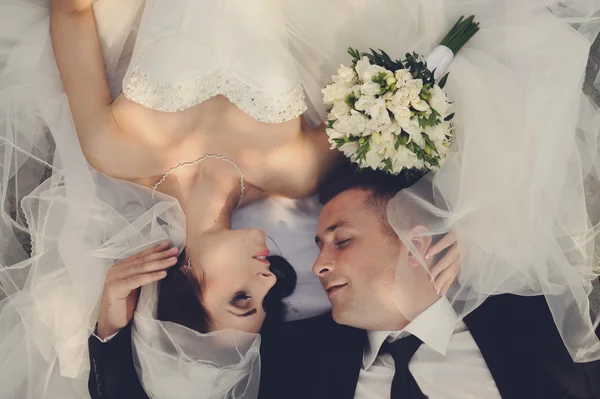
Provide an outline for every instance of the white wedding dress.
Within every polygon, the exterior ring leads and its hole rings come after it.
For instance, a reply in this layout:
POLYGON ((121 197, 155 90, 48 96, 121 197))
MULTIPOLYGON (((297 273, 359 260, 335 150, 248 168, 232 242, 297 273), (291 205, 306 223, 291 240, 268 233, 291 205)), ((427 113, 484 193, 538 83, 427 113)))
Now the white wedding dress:
MULTIPOLYGON (((436 234, 455 228, 461 242, 464 272, 451 298, 463 317, 491 293, 546 294, 559 329, 572 356, 578 361, 598 359, 600 352, 585 302, 595 273, 592 268, 594 230, 586 207, 583 180, 599 171, 597 108, 580 92, 590 47, 599 29, 595 14, 600 8, 600 0, 555 1, 521 0, 394 0, 277 0, 96 0, 94 6, 110 89, 146 106, 168 112, 183 110, 220 93, 253 118, 266 123, 284 122, 303 114, 313 126, 320 124, 328 114, 319 92, 341 64, 350 62, 345 48, 381 48, 397 58, 413 50, 427 55, 461 14, 475 14, 483 28, 452 63, 448 91, 456 111, 456 138, 448 163, 438 174, 396 199, 415 201, 443 220, 427 226, 436 234), (426 183, 438 193, 434 204, 425 204, 418 192, 426 183)), ((0 317, 0 398, 86 398, 89 367, 87 340, 94 328, 105 274, 113 262, 166 239, 181 247, 185 239, 185 220, 176 200, 160 193, 155 201, 146 188, 102 175, 90 167, 81 152, 50 44, 47 0, 0 0, 0 317), (21 245, 31 236, 31 246, 21 245)), ((133 331, 137 371, 146 390, 154 398, 254 398, 258 389, 260 336, 231 332, 204 335, 155 319, 156 289, 156 284, 143 289, 133 331), (215 340, 231 349, 214 351, 215 340)), ((287 229, 300 228, 312 237, 316 207, 290 218, 287 229)), ((401 237, 411 245, 401 218, 391 220, 401 237)), ((292 264, 306 271, 311 267, 309 256, 303 265, 292 264)), ((248 213, 237 220, 252 220, 248 213)), ((269 215, 277 225, 277 212, 269 215)))

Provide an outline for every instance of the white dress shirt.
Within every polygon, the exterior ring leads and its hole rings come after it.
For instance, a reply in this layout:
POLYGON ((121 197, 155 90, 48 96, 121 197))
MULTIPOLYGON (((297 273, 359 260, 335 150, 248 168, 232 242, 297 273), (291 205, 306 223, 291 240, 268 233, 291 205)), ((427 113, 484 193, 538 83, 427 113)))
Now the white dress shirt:
POLYGON ((411 334, 419 338, 423 343, 409 362, 409 370, 422 391, 429 399, 501 399, 500 395, 494 380, 478 347, 464 323, 460 321, 447 299, 441 298, 407 325, 402 331, 369 331, 367 344, 363 354, 363 364, 358 378, 355 399, 390 399, 391 386, 395 371, 394 359, 387 353, 377 354, 385 340, 392 342, 411 334))

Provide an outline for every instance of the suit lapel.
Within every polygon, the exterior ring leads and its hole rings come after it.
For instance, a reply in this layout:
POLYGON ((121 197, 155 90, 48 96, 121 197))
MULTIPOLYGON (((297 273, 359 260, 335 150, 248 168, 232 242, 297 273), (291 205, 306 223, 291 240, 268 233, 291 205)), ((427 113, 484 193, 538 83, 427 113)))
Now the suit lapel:
POLYGON ((317 399, 353 399, 354 397, 359 374, 362 366, 362 359, 363 349, 366 338, 366 334, 363 330, 351 329, 348 328, 348 334, 344 334, 343 339, 336 339, 322 357, 319 371, 320 381, 317 399))
POLYGON ((536 371, 528 358, 518 334, 514 331, 510 331, 510 327, 496 320, 502 320, 506 321, 506 317, 501 317, 493 312, 486 311, 485 303, 466 317, 464 321, 479 348, 503 399, 530 399, 535 397, 534 383, 536 371))

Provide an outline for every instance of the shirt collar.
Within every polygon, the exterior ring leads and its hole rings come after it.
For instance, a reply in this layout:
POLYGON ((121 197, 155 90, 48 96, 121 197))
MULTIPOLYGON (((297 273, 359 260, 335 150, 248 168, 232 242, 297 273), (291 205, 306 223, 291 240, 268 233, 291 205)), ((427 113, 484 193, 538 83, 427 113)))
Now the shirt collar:
POLYGON ((458 321, 458 317, 451 305, 446 298, 441 298, 411 321, 403 330, 395 331, 367 331, 368 343, 365 348, 363 355, 363 368, 366 370, 372 365, 376 358, 382 345, 386 339, 391 342, 409 335, 413 335, 419 338, 422 342, 442 355, 445 355, 452 335, 458 321))

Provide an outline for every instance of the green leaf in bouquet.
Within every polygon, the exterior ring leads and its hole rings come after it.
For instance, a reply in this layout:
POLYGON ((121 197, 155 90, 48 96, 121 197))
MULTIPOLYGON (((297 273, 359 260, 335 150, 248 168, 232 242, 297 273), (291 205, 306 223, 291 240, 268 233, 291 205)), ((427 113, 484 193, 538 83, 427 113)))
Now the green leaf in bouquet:
POLYGON ((419 146, 411 142, 411 144, 413 144, 413 151, 417 157, 417 158, 426 162, 433 166, 439 166, 439 160, 435 157, 434 157, 427 153, 424 149, 419 146))
POLYGON ((347 51, 348 51, 353 60, 353 64, 356 65, 356 63, 360 60, 361 56, 360 52, 356 49, 354 49, 351 47, 349 47, 347 51))
POLYGON ((442 116, 433 108, 431 108, 431 112, 428 116, 424 116, 424 113, 420 113, 421 116, 418 119, 419 125, 423 128, 428 127, 432 127, 436 126, 441 123, 440 119, 437 117, 442 116))
POLYGON ((437 154, 439 153, 434 142, 431 140, 427 134, 423 134, 423 137, 426 143, 427 148, 428 147, 437 154))
POLYGON ((456 113, 451 113, 453 114, 450 114, 444 118, 444 121, 449 122, 447 121, 451 121, 454 118, 455 114, 456 113))
POLYGON ((348 140, 344 138, 334 138, 333 141, 336 144, 337 148, 338 148, 347 143, 348 140))
POLYGON ((428 103, 431 99, 430 87, 432 87, 428 84, 424 86, 423 87, 419 95, 421 99, 427 101, 428 103))
POLYGON ((438 84, 439 87, 443 89, 445 86, 446 85, 449 74, 449 72, 442 77, 442 78, 438 84))
POLYGON ((353 91, 346 97, 345 103, 352 108, 354 108, 355 103, 359 100, 358 99, 353 91))
POLYGON ((391 58, 385 51, 380 49, 381 55, 382 58, 385 64, 386 68, 394 72, 400 69, 404 69, 403 65, 399 62, 394 62, 391 58))
POLYGON ((373 57, 374 61, 375 64, 384 67, 385 65, 385 63, 383 57, 376 51, 370 48, 371 53, 373 57))
POLYGON ((361 161, 366 160, 366 156, 368 152, 370 149, 370 140, 366 138, 363 137, 359 139, 359 147, 357 151, 357 161, 359 162, 363 162, 361 161))
POLYGON ((416 52, 411 53, 407 53, 405 56, 404 64, 406 68, 411 72, 412 76, 416 79, 421 79, 424 85, 427 84, 434 84, 434 79, 433 72, 428 69, 426 63, 416 52))
POLYGON ((386 158, 383 160, 384 168, 383 170, 387 173, 392 174, 393 174, 393 166, 392 162, 390 158, 386 158))
POLYGON ((386 80, 387 76, 386 73, 382 72, 381 72, 372 77, 372 82, 379 84, 382 87, 387 87, 387 83, 386 80))
POLYGON ((335 119, 333 120, 327 120, 327 128, 331 129, 333 128, 333 124, 337 121, 335 119))
POLYGON ((406 146, 409 140, 409 136, 403 129, 400 134, 400 135, 397 136, 394 147, 396 151, 397 150, 398 150, 400 146, 406 146))

